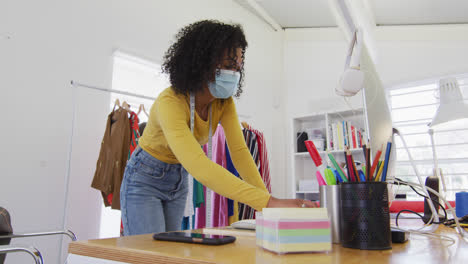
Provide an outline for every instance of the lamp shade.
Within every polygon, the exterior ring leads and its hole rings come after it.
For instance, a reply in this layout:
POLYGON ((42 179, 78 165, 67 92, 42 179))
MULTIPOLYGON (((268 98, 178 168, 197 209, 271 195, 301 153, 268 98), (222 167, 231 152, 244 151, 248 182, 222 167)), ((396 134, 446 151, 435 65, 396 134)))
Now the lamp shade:
POLYGON ((440 100, 440 104, 434 117, 429 125, 431 127, 445 123, 451 121, 466 118, 468 118, 468 105, 464 103, 463 97, 458 83, 456 78, 446 78, 439 81, 440 100))

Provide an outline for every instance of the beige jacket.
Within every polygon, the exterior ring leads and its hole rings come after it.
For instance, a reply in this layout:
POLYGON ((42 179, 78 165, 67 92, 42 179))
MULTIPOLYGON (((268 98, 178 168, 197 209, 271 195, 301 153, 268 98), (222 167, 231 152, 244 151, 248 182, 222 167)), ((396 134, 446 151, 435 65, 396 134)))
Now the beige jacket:
POLYGON ((120 108, 109 114, 104 135, 102 140, 100 153, 97 161, 95 174, 91 186, 92 187, 101 191, 105 205, 108 206, 110 205, 107 198, 109 194, 113 193, 111 208, 114 209, 120 209, 120 188, 128 156, 131 137, 131 129, 127 111, 121 108, 120 108))

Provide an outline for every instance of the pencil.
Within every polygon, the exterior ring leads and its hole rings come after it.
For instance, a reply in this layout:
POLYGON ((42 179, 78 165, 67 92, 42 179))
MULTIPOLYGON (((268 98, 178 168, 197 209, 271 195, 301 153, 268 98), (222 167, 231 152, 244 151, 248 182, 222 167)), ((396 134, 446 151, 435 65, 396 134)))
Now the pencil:
POLYGON ((348 177, 351 182, 355 181, 354 177, 353 176, 351 171, 351 167, 349 166, 351 166, 349 158, 347 154, 347 153, 346 149, 344 152, 344 156, 346 164, 347 172, 348 177))
POLYGON ((360 181, 358 172, 357 171, 357 170, 354 160, 350 151, 348 149, 348 152, 352 166, 354 176, 360 181))
POLYGON ((364 156, 364 160, 366 157, 367 149, 366 144, 363 144, 362 147, 364 156))
POLYGON ((371 170, 371 165, 370 158, 371 160, 370 153, 370 148, 371 147, 367 148, 366 157, 366 172, 365 174, 367 178, 367 181, 370 181, 371 179, 370 168, 371 170))
POLYGON ((381 180, 382 170, 383 172, 383 167, 384 167, 382 163, 379 168, 378 173, 377 173, 375 181, 379 181, 381 180))
POLYGON ((381 181, 386 181, 386 177, 387 175, 389 162, 391 150, 392 144, 391 139, 391 137, 387 143, 387 146, 384 163, 381 181))
POLYGON ((377 152, 374 158, 370 172, 370 177, 372 178, 376 169, 382 152, 383 146, 383 144, 380 149, 377 152))
POLYGON ((378 172, 379 172, 382 165, 382 161, 380 159, 378 162, 378 165, 375 172, 375 181, 377 181, 378 172))

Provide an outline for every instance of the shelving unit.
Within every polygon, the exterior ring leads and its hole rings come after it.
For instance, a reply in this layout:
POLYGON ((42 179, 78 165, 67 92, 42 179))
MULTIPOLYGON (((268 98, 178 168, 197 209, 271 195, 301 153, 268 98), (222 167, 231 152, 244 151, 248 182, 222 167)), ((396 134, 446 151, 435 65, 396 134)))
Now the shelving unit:
MULTIPOLYGON (((319 186, 316 177, 316 171, 317 169, 308 152, 297 152, 297 145, 298 133, 306 131, 318 133, 322 133, 324 140, 324 149, 319 149, 319 152, 325 165, 332 165, 328 158, 327 153, 333 154, 338 163, 344 162, 344 150, 334 150, 331 143, 332 139, 331 124, 339 122, 350 121, 356 128, 363 129, 367 128, 367 116, 363 108, 355 110, 336 111, 330 112, 321 112, 303 116, 292 118, 291 123, 292 146, 290 155, 291 157, 291 178, 294 197, 304 199, 319 200, 319 186), (312 181, 308 189, 299 190, 299 182, 302 180, 308 180, 312 181)), ((355 160, 364 161, 363 149, 359 147, 350 149, 355 160)), ((367 137, 366 133, 362 136, 367 137)))

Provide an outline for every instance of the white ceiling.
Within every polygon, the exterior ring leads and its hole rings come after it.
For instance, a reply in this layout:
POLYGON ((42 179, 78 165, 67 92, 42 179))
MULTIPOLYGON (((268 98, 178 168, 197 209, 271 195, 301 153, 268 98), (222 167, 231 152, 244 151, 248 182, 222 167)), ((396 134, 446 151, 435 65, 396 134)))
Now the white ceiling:
MULTIPOLYGON (((370 6, 371 11, 377 26, 392 25, 414 25, 437 24, 468 24, 468 0, 360 0, 370 6)), ((310 27, 334 27, 337 25, 330 7, 330 0, 253 0, 259 5, 283 28, 310 27)), ((245 6, 248 0, 234 0, 245 6)), ((348 0, 351 1, 359 1, 357 0, 348 0)))
POLYGON ((375 19, 377 25, 399 25, 436 24, 449 24, 468 23, 468 0, 373 0, 369 2, 373 8, 375 19))
POLYGON ((276 20, 276 22, 284 28, 319 27, 335 27, 336 25, 335 19, 331 12, 328 0, 256 0, 256 2, 266 10, 268 14, 276 20))

